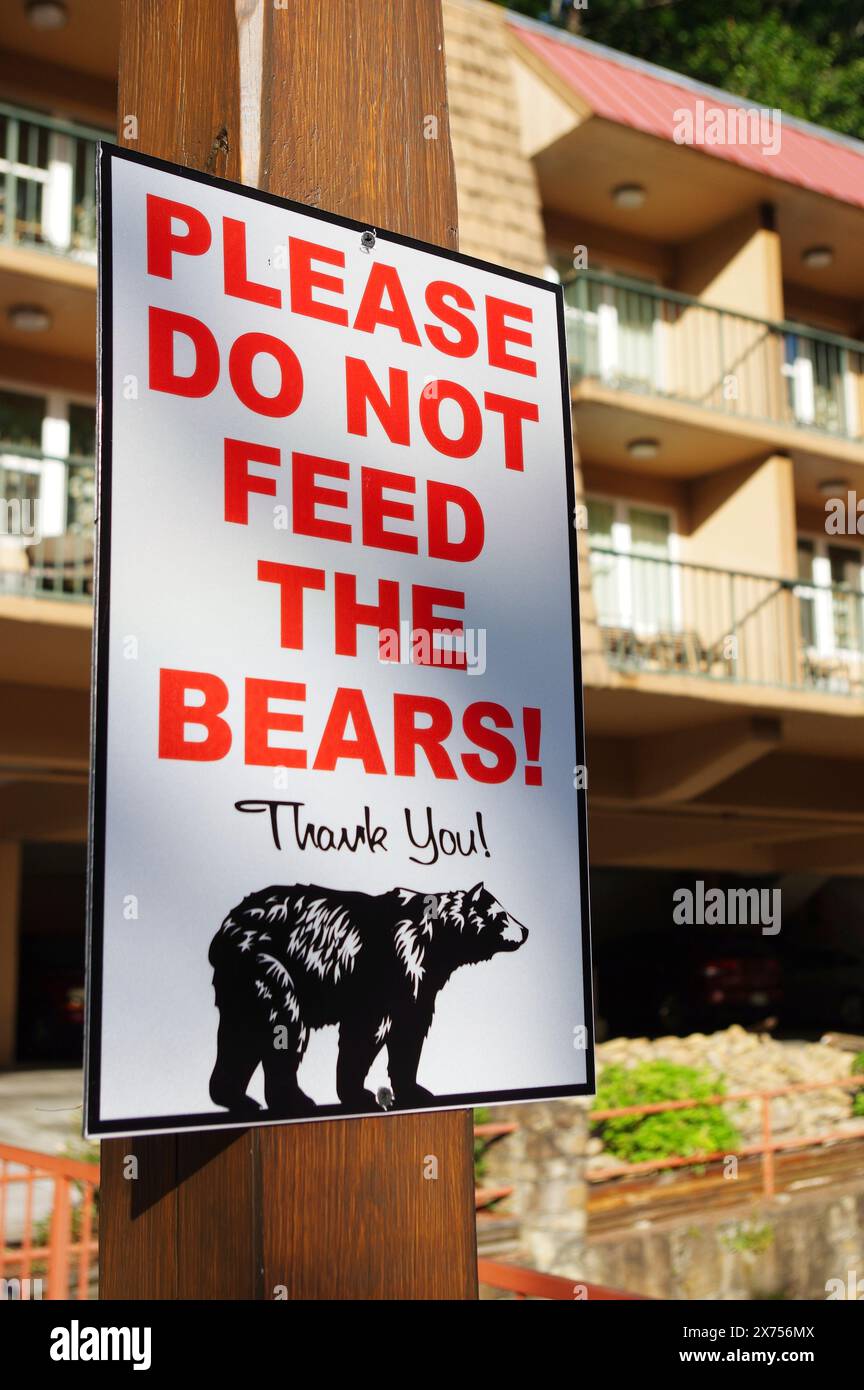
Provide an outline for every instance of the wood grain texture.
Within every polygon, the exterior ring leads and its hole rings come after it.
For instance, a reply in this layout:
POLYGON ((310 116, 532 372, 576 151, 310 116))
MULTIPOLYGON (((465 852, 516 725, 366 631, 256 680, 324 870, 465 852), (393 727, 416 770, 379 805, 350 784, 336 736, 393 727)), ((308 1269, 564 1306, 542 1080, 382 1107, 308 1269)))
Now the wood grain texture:
POLYGON ((239 135, 239 77, 237 31, 233 0, 122 0, 118 104, 118 140, 129 147, 229 179, 240 180, 239 135), (137 120, 137 137, 124 137, 124 123, 129 116, 137 120))
POLYGON ((104 1299, 173 1299, 177 1297, 177 1233, 176 1140, 173 1135, 143 1138, 106 1140, 102 1142, 99 1211, 99 1253, 100 1297, 104 1299), (126 1176, 128 1156, 137 1158, 137 1177, 126 1176))
POLYGON ((176 1139, 176 1233, 177 1299, 252 1299, 261 1296, 261 1212, 257 1135, 254 1131, 177 1135, 176 1139))
POLYGON ((262 1200, 265 1215, 263 1255, 265 1298, 278 1286, 285 1286, 289 1298, 466 1299, 477 1297, 477 1277, 472 1154, 473 1132, 471 1112, 459 1111, 260 1129, 262 1200))
POLYGON ((284 196, 454 249, 458 241, 456 193, 449 129, 441 11, 439 0, 331 0, 317 5, 300 0, 280 10, 269 6, 265 23, 262 185, 284 196))
MULTIPOLYGON (((476 1298, 477 1292, 471 1113, 464 1111, 269 1127, 240 1132, 102 1141, 100 1288, 103 1298, 273 1298, 278 1285, 292 1298, 476 1298), (124 1155, 139 1156, 138 1181, 123 1178, 124 1155)), ((263 3, 262 72, 242 71, 248 148, 250 90, 261 89, 258 169, 261 186, 277 194, 449 247, 457 245, 456 195, 447 114, 440 0, 292 0, 286 9, 263 3), (437 139, 425 139, 429 116, 437 119, 437 139)), ((240 71, 249 61, 248 47, 239 51, 234 0, 123 0, 118 125, 122 144, 237 181, 241 176, 240 71), (138 139, 122 140, 124 116, 138 117, 138 139)), ((241 3, 248 24, 250 0, 241 3)))

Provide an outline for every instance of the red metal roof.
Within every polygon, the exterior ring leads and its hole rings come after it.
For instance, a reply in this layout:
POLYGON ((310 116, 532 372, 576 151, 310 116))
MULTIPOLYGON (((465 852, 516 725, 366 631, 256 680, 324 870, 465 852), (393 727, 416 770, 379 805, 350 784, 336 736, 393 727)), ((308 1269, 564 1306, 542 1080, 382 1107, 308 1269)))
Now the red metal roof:
MULTIPOLYGON (((593 114, 673 142, 681 111, 689 111, 696 121, 699 102, 704 114, 710 109, 753 109, 754 105, 668 75, 622 55, 620 61, 608 50, 511 19, 510 27, 524 45, 547 64, 590 108, 593 114)), ((762 141, 738 144, 697 144, 700 151, 847 203, 864 207, 864 145, 812 130, 782 116, 780 148, 776 153, 764 152, 762 141)))

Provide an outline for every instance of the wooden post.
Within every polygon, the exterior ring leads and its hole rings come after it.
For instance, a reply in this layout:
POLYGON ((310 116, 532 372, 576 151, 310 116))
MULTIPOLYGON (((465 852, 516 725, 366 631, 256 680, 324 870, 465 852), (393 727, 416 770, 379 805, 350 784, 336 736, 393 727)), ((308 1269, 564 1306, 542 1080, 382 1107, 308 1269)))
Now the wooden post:
MULTIPOLYGON (((326 0, 147 0, 123 0, 118 112, 120 142, 150 154, 455 249, 457 235, 456 197, 449 134, 440 0, 326 0)), ((100 1210, 100 1273, 102 1298, 476 1298, 477 1288, 471 1113, 461 1111, 259 1128, 242 1131, 103 1141, 100 1210)))

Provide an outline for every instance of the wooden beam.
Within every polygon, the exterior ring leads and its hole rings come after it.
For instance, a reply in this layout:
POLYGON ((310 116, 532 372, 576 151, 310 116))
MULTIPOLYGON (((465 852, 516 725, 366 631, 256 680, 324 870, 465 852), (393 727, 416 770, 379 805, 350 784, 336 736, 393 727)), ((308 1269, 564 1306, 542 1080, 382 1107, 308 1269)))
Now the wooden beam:
MULTIPOLYGON (((238 1133, 103 1141, 100 1273, 103 1298, 185 1297, 288 1298, 474 1298, 477 1290, 470 1111, 267 1127, 238 1133), (139 1158, 137 1182, 125 1179, 127 1154, 139 1158), (426 1178, 430 1156, 437 1158, 437 1179, 426 1178)), ((440 0, 332 0, 327 4, 296 3, 280 8, 265 0, 123 0, 119 112, 138 119, 134 148, 232 179, 257 183, 270 191, 449 247, 456 245, 457 212, 447 114, 440 0), (426 139, 424 119, 437 118, 437 138, 426 139)))
POLYGON ((864 764, 860 725, 850 726, 847 757, 832 757, 818 751, 807 753, 796 747, 770 754, 770 764, 742 769, 725 784, 706 792, 701 803, 706 809, 721 812, 729 808, 746 808, 764 814, 796 815, 809 822, 826 817, 840 822, 844 820, 861 821, 864 816, 864 799, 861 792, 864 764))
POLYGON ((864 830, 857 833, 837 834, 826 836, 803 835, 798 839, 775 844, 772 859, 776 870, 805 871, 831 876, 836 875, 858 876, 864 874, 864 830))
POLYGON ((778 747, 782 736, 781 722, 775 717, 753 717, 657 735, 646 735, 637 740, 634 752, 634 799, 644 802, 681 802, 695 799, 778 747))
POLYGON ((63 772, 86 775, 89 764, 89 695, 83 691, 67 691, 12 684, 0 686, 0 773, 12 773, 26 780, 26 773, 63 772))
POLYGON ((82 777, 78 782, 37 781, 33 782, 12 782, 0 788, 0 839, 35 840, 60 838, 76 841, 86 838, 88 819, 88 797, 86 780, 82 777))
MULTIPOLYGON (((817 831, 794 820, 782 821, 775 817, 717 816, 686 810, 674 812, 600 807, 591 810, 590 843, 592 860, 596 865, 647 866, 674 863, 699 867, 712 851, 761 846, 769 856, 776 846, 787 840, 793 842, 806 838, 830 840, 836 836, 837 828, 829 825, 817 831)), ((770 870, 770 861, 766 860, 766 871, 770 870)))
POLYGON ((310 20, 309 5, 293 3, 283 10, 267 6, 264 40, 265 89, 279 98, 265 102, 261 136, 261 183, 270 191, 453 249, 458 245, 455 181, 449 132, 441 14, 439 0, 401 0, 397 6, 382 6, 379 0, 328 0, 310 20), (297 139, 304 129, 315 138, 297 139))
POLYGON ((35 58, 30 55, 8 49, 0 49, 0 81, 5 101, 21 101, 23 105, 52 109, 62 107, 65 116, 110 130, 112 113, 116 100, 116 84, 108 79, 35 58))

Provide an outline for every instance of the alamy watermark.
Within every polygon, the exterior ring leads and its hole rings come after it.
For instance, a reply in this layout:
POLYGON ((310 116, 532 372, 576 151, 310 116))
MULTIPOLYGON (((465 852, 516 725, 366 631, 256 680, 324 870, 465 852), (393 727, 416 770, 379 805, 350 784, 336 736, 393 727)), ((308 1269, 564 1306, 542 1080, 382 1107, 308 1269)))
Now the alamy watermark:
POLYGON ((41 1278, 22 1278, 0 1278, 0 1301, 20 1301, 43 1300, 43 1282, 41 1278))
POLYGON ((23 499, 16 497, 8 499, 0 497, 0 536, 21 538, 37 542, 41 536, 40 523, 40 500, 36 498, 27 498, 23 499))
POLYGON ((848 1270, 845 1280, 839 1277, 827 1279, 825 1286, 828 1301, 864 1301, 864 1277, 858 1278, 857 1271, 848 1270))
POLYGON ((704 881, 698 879, 694 890, 682 888, 673 891, 673 922, 677 925, 740 925, 761 926, 762 935, 776 936, 781 930, 781 890, 749 888, 705 889, 704 881))
POLYGON ((825 503, 826 518, 825 523, 826 534, 864 535, 864 498, 859 499, 854 491, 848 490, 845 498, 838 496, 829 497, 825 503))
POLYGON ((699 146, 747 146, 758 148, 764 156, 775 156, 780 152, 782 136, 782 114, 780 108, 720 106, 712 106, 698 98, 693 107, 679 108, 673 112, 673 139, 675 143, 699 146))
POLYGON ((444 667, 466 670, 469 675, 482 675, 486 669, 486 654, 487 632, 485 628, 468 627, 431 629, 413 628, 408 620, 402 620, 398 628, 380 628, 378 655, 379 662, 444 667))

